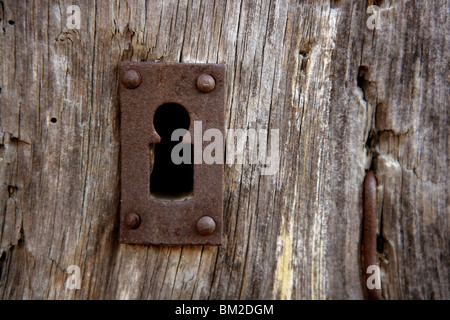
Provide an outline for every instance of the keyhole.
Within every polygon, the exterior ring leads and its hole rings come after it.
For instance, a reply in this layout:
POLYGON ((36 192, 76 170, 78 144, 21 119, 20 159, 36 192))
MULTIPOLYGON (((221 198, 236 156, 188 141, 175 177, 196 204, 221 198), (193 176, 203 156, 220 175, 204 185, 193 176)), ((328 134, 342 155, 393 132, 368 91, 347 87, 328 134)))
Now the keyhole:
POLYGON ((177 165, 172 161, 171 156, 172 149, 181 142, 182 137, 177 141, 171 141, 171 137, 174 130, 179 129, 183 129, 188 130, 190 126, 190 118, 188 113, 184 107, 175 103, 168 103, 162 105, 156 110, 153 121, 154 127, 161 139, 160 143, 151 145, 153 153, 153 168, 150 179, 150 193, 152 197, 165 200, 174 201, 181 201, 187 199, 192 198, 193 194, 193 147, 191 144, 191 160, 189 164, 182 163, 177 165))

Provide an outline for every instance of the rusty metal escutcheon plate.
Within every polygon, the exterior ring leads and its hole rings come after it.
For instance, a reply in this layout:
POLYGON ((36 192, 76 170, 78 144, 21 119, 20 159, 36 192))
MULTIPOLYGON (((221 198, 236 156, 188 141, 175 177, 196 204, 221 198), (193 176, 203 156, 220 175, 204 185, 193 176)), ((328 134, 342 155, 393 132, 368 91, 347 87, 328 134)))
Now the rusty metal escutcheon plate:
MULTIPOLYGON (((217 164, 193 163, 193 198, 181 201, 168 201, 150 196, 151 176, 151 144, 160 143, 161 139, 154 127, 153 121, 156 110, 161 106, 168 103, 175 103, 184 107, 189 114, 190 122, 189 131, 193 145, 194 141, 194 121, 202 121, 202 133, 209 129, 219 129, 224 135, 225 65, 218 64, 159 63, 145 62, 121 62, 119 69, 120 81, 119 86, 121 118, 121 186, 120 219, 120 242, 131 244, 178 245, 184 244, 220 245, 222 240, 223 212, 223 163, 217 164), (205 93, 199 90, 197 79, 201 74, 211 75, 215 81, 215 88, 210 92, 205 93), (200 219, 205 216, 210 217, 215 225, 214 231, 210 234, 204 235, 198 225, 200 219)), ((202 141, 202 150, 211 142, 202 141)))

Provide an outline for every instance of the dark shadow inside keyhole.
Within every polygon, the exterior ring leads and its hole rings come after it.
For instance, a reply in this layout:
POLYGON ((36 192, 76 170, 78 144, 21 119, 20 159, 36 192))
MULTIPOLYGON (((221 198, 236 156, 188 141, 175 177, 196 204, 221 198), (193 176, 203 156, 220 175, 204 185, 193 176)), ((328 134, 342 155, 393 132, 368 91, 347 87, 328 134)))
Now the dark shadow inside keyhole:
MULTIPOLYGON (((193 146, 189 144, 190 154, 190 163, 185 163, 175 164, 171 158, 172 150, 177 144, 181 143, 182 137, 175 141, 171 141, 171 137, 174 130, 179 129, 183 129, 188 130, 190 126, 190 118, 188 113, 184 107, 175 103, 168 103, 160 106, 156 111, 153 120, 153 124, 156 131, 161 138, 161 143, 151 144, 151 166, 153 167, 150 179, 150 193, 152 197, 165 200, 174 201, 181 201, 187 199, 192 198, 193 194, 193 146)), ((180 152, 186 152, 185 148, 180 152)))

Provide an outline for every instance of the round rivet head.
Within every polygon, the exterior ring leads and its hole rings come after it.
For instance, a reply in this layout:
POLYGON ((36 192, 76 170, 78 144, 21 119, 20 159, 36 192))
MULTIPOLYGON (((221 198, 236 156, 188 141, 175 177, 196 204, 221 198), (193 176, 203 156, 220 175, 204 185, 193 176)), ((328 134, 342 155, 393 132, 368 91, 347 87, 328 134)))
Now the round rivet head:
POLYGON ((135 213, 131 213, 127 215, 125 223, 126 223, 127 227, 128 227, 131 229, 136 229, 140 224, 140 216, 135 213))
POLYGON ((204 93, 208 93, 214 90, 214 89, 216 85, 215 80, 211 75, 205 74, 203 74, 199 76, 197 80, 197 86, 200 91, 204 93))
POLYGON ((200 234, 205 236, 213 234, 214 230, 215 232, 216 225, 214 221, 211 217, 207 216, 204 216, 200 218, 197 223, 197 230, 200 234))
POLYGON ((129 89, 133 89, 139 86, 142 80, 142 78, 140 74, 137 71, 133 70, 129 70, 123 75, 122 79, 122 83, 125 87, 129 89))

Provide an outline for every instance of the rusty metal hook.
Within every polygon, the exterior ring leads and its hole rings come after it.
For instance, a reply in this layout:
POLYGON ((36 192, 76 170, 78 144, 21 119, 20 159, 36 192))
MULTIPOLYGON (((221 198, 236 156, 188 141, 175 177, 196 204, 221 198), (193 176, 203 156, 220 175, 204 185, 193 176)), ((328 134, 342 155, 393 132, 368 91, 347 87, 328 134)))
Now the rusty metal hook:
POLYGON ((373 171, 368 171, 364 180, 363 199, 364 212, 363 221, 362 257, 364 278, 365 278, 365 286, 368 300, 383 300, 381 289, 369 289, 367 285, 367 281, 370 276, 371 275, 367 273, 369 266, 373 265, 378 266, 377 241, 377 215, 376 211, 377 203, 377 181, 373 171))

